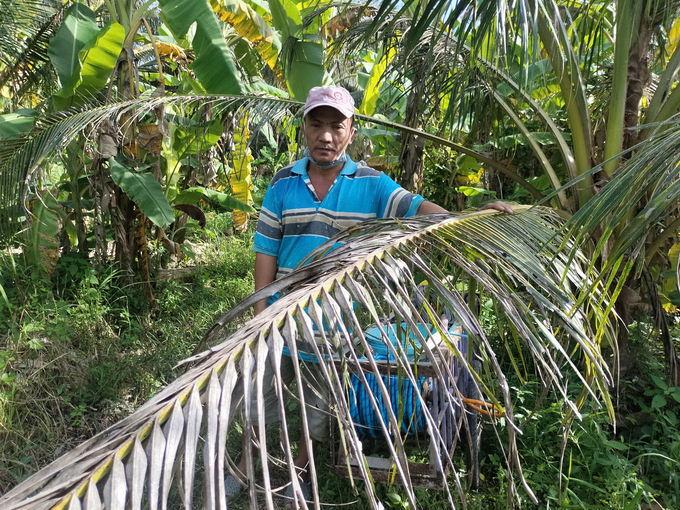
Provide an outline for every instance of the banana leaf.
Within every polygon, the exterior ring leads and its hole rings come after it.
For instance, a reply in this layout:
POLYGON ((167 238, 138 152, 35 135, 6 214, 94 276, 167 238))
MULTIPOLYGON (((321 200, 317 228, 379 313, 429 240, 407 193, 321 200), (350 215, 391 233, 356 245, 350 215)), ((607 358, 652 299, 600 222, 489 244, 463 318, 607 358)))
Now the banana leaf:
POLYGON ((74 3, 64 12, 64 20, 49 44, 48 51, 51 61, 59 77, 62 90, 68 91, 67 97, 71 95, 79 78, 81 64, 79 53, 99 32, 95 14, 90 8, 81 3, 74 3))
POLYGON ((198 186, 180 192, 176 197, 174 201, 175 204, 197 204, 200 200, 205 199, 227 211, 237 210, 249 213, 257 212, 252 207, 225 193, 198 186))
POLYGON ((242 92, 241 80, 234 62, 210 3, 208 0, 158 0, 162 10, 162 17, 166 24, 174 33, 177 39, 184 37, 192 24, 196 22, 196 33, 193 40, 193 47, 196 57, 192 65, 196 77, 206 90, 211 93, 237 94, 242 92))
POLYGON ((156 225, 162 228, 166 228, 175 220, 174 212, 167 199, 160 184, 154 177, 152 173, 138 173, 115 159, 110 157, 109 162, 110 174, 113 180, 139 207, 142 212, 156 225))

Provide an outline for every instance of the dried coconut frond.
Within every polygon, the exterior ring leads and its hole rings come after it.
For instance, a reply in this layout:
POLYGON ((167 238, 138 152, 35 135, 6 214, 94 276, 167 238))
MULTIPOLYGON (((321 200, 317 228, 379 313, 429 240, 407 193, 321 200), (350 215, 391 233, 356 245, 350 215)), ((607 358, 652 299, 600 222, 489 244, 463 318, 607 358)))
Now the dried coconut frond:
MULTIPOLYGON (((374 372, 378 365, 362 331, 371 323, 392 315, 396 324, 405 324, 415 335, 428 360, 442 359, 447 350, 465 367, 469 364, 440 320, 438 311, 443 305, 451 311, 488 364, 491 380, 483 373, 472 373, 484 399, 504 409, 508 436, 507 463, 525 487, 516 440, 519 429, 514 417, 509 387, 484 329, 464 298, 465 291, 475 295, 475 287, 493 300, 523 341, 545 383, 553 386, 578 417, 578 406, 588 394, 603 398, 611 410, 605 390, 612 381, 596 340, 611 331, 604 312, 608 304, 600 286, 586 296, 576 292, 593 284, 587 261, 579 252, 570 264, 560 248, 570 240, 564 237, 559 218, 548 210, 521 208, 514 215, 480 212, 367 222, 349 229, 311 254, 309 263, 252 295, 214 325, 205 337, 212 348, 188 360, 196 365, 129 417, 74 449, 0 498, 0 507, 9 510, 48 508, 98 508, 103 500, 107 508, 139 507, 148 503, 150 509, 166 508, 171 483, 181 478, 180 491, 187 509, 192 506, 198 448, 203 448, 205 507, 225 510, 224 476, 233 470, 225 444, 234 415, 244 409, 246 434, 250 437, 254 424, 250 404, 254 400, 263 416, 263 391, 261 375, 267 362, 274 368, 282 435, 283 460, 298 498, 302 496, 295 473, 280 368, 284 340, 296 358, 298 341, 309 343, 318 360, 335 354, 342 368, 327 361, 319 365, 328 384, 333 419, 340 431, 341 449, 364 461, 361 443, 350 414, 346 394, 347 365, 364 357, 374 372), (285 295, 274 304, 228 337, 226 324, 259 299, 280 291, 285 295), (563 391, 566 370, 574 371, 584 384, 583 394, 574 402, 563 391), (421 333, 424 316, 435 328, 435 333, 421 333), (427 279, 429 292, 422 294, 421 278, 427 279), (437 333, 441 335, 442 343, 427 342, 437 333)), ((379 425, 392 455, 397 479, 405 486, 410 505, 417 508, 402 436, 389 432, 399 429, 399 419, 388 405, 388 419, 379 425)), ((251 503, 257 504, 256 490, 264 489, 266 507, 274 509, 268 472, 271 460, 262 437, 259 451, 265 487, 250 483, 251 503)), ((397 374, 415 384, 418 362, 413 369, 402 347, 391 347, 397 374)), ((445 442, 421 395, 429 439, 440 447, 445 442)), ((380 507, 366 463, 358 463, 371 507, 380 507)), ((443 383, 450 374, 447 365, 434 365, 436 382, 443 383)), ((247 448, 248 479, 254 480, 255 457, 247 448)), ((302 440, 310 441, 303 396, 302 440)), ((305 383, 305 375, 299 364, 294 364, 298 387, 305 383)), ((459 395, 447 394, 443 397, 449 406, 460 406, 459 395)), ((389 399, 389 393, 379 376, 376 381, 383 399, 389 399)), ((320 507, 313 463, 314 508, 320 507)), ((444 456, 441 467, 453 467, 449 455, 444 456)), ((358 377, 366 384, 366 372, 360 369, 358 377)), ((456 472, 452 469, 458 491, 462 491, 456 472)))

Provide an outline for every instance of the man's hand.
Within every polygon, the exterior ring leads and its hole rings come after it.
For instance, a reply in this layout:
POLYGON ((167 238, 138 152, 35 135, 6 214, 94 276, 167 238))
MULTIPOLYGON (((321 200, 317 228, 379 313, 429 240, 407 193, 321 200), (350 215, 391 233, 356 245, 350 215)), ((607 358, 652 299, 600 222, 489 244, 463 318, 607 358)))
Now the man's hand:
POLYGON ((479 209, 480 211, 485 210, 494 210, 510 214, 514 214, 514 209, 508 204, 501 201, 497 201, 495 202, 486 204, 479 209))

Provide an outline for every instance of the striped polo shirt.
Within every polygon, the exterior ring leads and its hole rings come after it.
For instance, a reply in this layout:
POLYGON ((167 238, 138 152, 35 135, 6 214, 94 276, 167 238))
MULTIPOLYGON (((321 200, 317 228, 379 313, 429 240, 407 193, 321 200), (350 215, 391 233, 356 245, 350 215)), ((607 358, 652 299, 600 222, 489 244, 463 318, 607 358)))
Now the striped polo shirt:
POLYGON ((379 218, 402 217, 413 216, 424 199, 403 189, 385 174, 366 166, 364 162, 355 163, 349 158, 322 202, 318 197, 307 174, 308 158, 304 158, 278 172, 271 181, 262 205, 254 241, 254 251, 277 257, 277 279, 293 270, 299 262, 313 250, 341 231, 363 221, 379 218))

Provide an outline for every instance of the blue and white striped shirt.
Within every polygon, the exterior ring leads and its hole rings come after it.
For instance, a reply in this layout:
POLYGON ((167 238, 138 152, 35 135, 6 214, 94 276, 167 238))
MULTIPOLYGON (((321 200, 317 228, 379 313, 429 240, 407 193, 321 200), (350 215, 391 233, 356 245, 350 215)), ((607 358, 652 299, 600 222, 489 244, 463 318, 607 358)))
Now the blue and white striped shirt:
POLYGON ((271 181, 263 202, 254 241, 254 251, 277 257, 277 279, 293 270, 305 256, 339 232, 356 224, 369 219, 413 216, 424 199, 403 189, 385 174, 366 166, 364 162, 355 163, 348 157, 345 165, 322 202, 318 198, 307 173, 308 158, 304 158, 278 172, 271 181))

